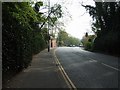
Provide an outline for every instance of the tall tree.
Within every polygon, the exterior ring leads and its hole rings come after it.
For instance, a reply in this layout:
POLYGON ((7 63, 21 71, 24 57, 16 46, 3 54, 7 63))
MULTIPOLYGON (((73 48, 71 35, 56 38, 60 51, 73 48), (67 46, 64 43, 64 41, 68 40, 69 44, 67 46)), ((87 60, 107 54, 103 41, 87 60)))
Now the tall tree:
POLYGON ((90 16, 92 16, 94 23, 91 25, 93 26, 92 29, 97 35, 97 39, 96 37, 94 45, 94 50, 98 50, 112 53, 116 53, 120 52, 118 50, 119 41, 118 38, 120 35, 120 24, 119 26, 120 20, 120 2, 104 2, 100 1, 102 2, 95 2, 95 7, 88 5, 85 6, 83 5, 86 9, 87 10, 89 11, 90 16), (113 48, 114 47, 116 48, 113 48))
MULTIPOLYGON (((53 26, 57 20, 53 17, 60 18, 61 14, 60 6, 59 5, 54 7, 53 5, 54 10, 48 14, 46 15, 42 15, 45 14, 41 12, 40 13, 39 8, 43 6, 43 3, 41 2, 37 3, 34 9, 31 4, 32 3, 26 2, 6 2, 2 3, 2 4, 2 38, 2 48, 3 60, 2 64, 3 76, 3 81, 6 80, 8 74, 12 72, 13 73, 15 73, 27 67, 30 63, 32 59, 32 55, 39 53, 39 52, 47 47, 46 42, 48 38, 47 32, 48 28, 46 27, 46 23, 48 22, 47 18, 51 18, 54 20, 52 21, 49 22, 52 23, 53 26), (56 15, 51 15, 54 13, 56 15), (40 26, 39 28, 39 24, 41 24, 40 26), (55 10, 59 9, 58 10, 58 11, 55 10), (53 22, 54 21, 54 24, 53 22)), ((10 75, 12 75, 11 73, 10 75)))
POLYGON ((58 34, 58 45, 60 46, 64 46, 75 45, 77 45, 75 46, 80 45, 80 40, 79 39, 69 35, 65 30, 60 30, 58 34))

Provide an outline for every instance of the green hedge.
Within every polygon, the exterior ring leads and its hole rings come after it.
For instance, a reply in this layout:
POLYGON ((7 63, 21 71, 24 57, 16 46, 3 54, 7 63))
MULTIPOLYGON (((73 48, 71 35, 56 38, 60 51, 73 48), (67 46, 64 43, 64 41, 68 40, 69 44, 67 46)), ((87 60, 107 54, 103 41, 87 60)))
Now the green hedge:
POLYGON ((119 39, 118 39, 120 35, 120 31, 109 31, 106 35, 102 35, 97 37, 95 40, 93 49, 94 51, 98 51, 107 53, 117 55, 119 55, 120 51, 118 48, 119 48, 119 39))
POLYGON ((34 32, 37 26, 33 26, 35 25, 33 23, 39 19, 37 16, 37 14, 33 9, 28 2, 14 3, 16 2, 11 3, 5 2, 7 3, 2 3, 2 38, 2 66, 3 76, 3 80, 5 79, 9 72, 17 72, 27 67, 30 63, 32 59, 32 55, 37 53, 46 48, 46 40, 44 35, 42 35, 42 32, 34 32))
POLYGON ((92 42, 87 42, 85 45, 85 49, 88 50, 92 50, 92 42))

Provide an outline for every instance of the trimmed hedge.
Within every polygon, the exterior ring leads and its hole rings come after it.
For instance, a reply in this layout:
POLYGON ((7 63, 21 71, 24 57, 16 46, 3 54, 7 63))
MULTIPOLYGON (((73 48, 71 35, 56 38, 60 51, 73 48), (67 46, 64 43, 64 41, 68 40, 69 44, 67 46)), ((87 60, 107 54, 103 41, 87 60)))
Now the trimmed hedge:
POLYGON ((38 27, 33 24, 34 22, 39 20, 40 16, 38 17, 37 18, 37 14, 33 9, 28 2, 9 2, 11 3, 6 2, 4 3, 2 3, 2 39, 2 65, 3 77, 3 81, 4 81, 10 72, 14 73, 18 72, 27 67, 30 63, 32 59, 32 55, 37 53, 46 48, 47 47, 46 42, 45 36, 41 34, 43 33, 41 32, 34 32, 35 29, 38 29, 38 27))

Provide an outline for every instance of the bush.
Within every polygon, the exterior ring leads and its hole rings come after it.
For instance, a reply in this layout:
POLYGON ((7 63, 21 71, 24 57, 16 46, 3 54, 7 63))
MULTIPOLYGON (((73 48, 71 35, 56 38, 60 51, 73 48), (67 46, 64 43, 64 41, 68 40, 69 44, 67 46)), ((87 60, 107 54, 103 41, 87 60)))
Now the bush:
POLYGON ((12 2, 14 3, 10 2, 12 3, 5 2, 7 3, 2 3, 2 17, 3 15, 2 22, 2 57, 2 64, 3 78, 3 82, 9 72, 15 73, 20 71, 25 68, 29 65, 32 59, 32 55, 39 52, 45 48, 46 48, 46 45, 45 40, 43 35, 43 38, 41 32, 39 33, 33 33, 35 28, 34 29, 33 25, 32 25, 35 20, 37 20, 36 12, 33 9, 30 5, 29 3, 25 2, 18 3, 12 2))
POLYGON ((102 35, 96 38, 93 49, 95 50, 93 51, 98 51, 107 53, 112 54, 119 54, 120 52, 118 48, 119 48, 119 42, 118 38, 120 35, 119 36, 120 32, 119 31, 115 32, 113 31, 109 31, 106 35, 102 35))
POLYGON ((92 50, 92 42, 86 42, 85 45, 85 49, 88 50, 92 50))

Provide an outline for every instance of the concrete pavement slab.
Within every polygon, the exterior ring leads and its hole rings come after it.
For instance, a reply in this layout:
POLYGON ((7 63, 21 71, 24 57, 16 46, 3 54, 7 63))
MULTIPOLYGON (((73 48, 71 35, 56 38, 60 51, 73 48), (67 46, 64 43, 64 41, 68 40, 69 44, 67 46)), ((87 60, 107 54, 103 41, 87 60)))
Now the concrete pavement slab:
POLYGON ((51 49, 50 53, 49 51, 48 53, 46 48, 45 50, 44 50, 38 54, 33 56, 33 59, 31 63, 31 66, 30 66, 26 69, 21 72, 14 77, 7 83, 6 88, 68 88, 68 87, 59 70, 55 63, 54 57, 52 52, 53 52, 54 49, 51 49))

